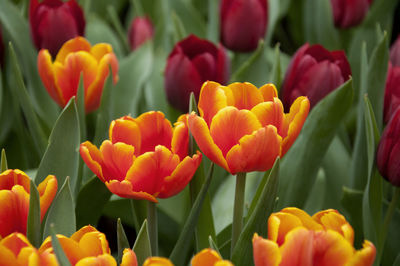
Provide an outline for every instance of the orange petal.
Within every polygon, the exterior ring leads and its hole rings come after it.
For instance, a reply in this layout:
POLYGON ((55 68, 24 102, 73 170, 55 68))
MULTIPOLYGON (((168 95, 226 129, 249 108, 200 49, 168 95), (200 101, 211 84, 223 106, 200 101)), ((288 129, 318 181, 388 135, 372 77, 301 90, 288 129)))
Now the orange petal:
POLYGON ((24 235, 20 233, 12 233, 0 241, 0 245, 2 248, 6 248, 9 250, 17 257, 21 250, 22 249, 26 247, 32 247, 25 235, 24 235))
POLYGON ((254 262, 255 266, 278 266, 282 259, 278 245, 274 242, 263 238, 259 236, 256 232, 253 237, 252 244, 253 242, 253 254, 254 262))
POLYGON ((57 62, 64 63, 65 60, 68 55, 68 54, 79 51, 83 51, 90 52, 91 46, 90 44, 85 38, 81 37, 76 37, 64 43, 62 47, 60 49, 57 55, 56 60, 57 62))
POLYGON ((304 211, 298 208, 294 207, 288 207, 281 210, 282 213, 286 213, 291 214, 299 218, 303 226, 310 230, 316 231, 324 229, 322 225, 320 224, 312 217, 304 211))
POLYGON ((298 227, 287 234, 283 245, 280 247, 282 259, 280 266, 291 266, 295 265, 308 266, 313 266, 313 232, 306 229, 302 227, 298 227))
POLYGON ((193 257, 191 261, 191 265, 194 266, 212 266, 217 262, 221 260, 222 260, 218 253, 216 251, 209 248, 207 248, 202 250, 193 257))
POLYGON ((374 245, 370 242, 365 240, 363 244, 363 248, 361 250, 357 250, 350 261, 345 265, 347 266, 369 266, 373 265, 375 258, 376 254, 376 250, 374 245))
POLYGON ((22 171, 18 169, 12 170, 14 169, 9 169, 0 174, 0 190, 11 190, 14 185, 21 185, 25 190, 28 194, 30 191, 30 178, 22 171))
POLYGON ((156 198, 152 195, 146 192, 140 191, 133 191, 132 186, 132 184, 128 181, 124 180, 120 182, 120 181, 116 180, 112 180, 110 181, 105 183, 108 189, 113 193, 121 197, 128 198, 130 198, 140 200, 146 200, 154 202, 158 202, 156 198))
POLYGON ((246 82, 242 83, 236 82, 229 85, 228 84, 228 88, 232 91, 233 100, 233 104, 232 105, 239 109, 239 110, 244 109, 250 110, 251 109, 258 104, 264 101, 262 94, 259 91, 253 84, 246 82))
POLYGON ((18 265, 18 261, 16 257, 13 253, 12 251, 5 247, 0 243, 0 258, 2 258, 2 265, 6 266, 10 265, 18 265))
POLYGON ((88 225, 83 227, 71 235, 71 239, 77 242, 79 242, 84 235, 91 232, 98 232, 96 228, 92 226, 88 225))
POLYGON ((100 232, 96 231, 92 232, 89 232, 83 235, 79 241, 79 246, 80 250, 84 257, 96 256, 104 254, 110 254, 110 249, 106 238, 104 234, 100 232))
POLYGON ((104 254, 96 257, 90 257, 84 258, 79 261, 74 265, 76 266, 117 266, 117 263, 113 256, 112 256, 108 254, 104 254))
POLYGON ((97 43, 99 44, 95 44, 90 50, 90 53, 99 63, 103 57, 108 54, 113 52, 112 47, 110 44, 104 43, 97 43))
POLYGON ((212 138, 223 154, 225 156, 232 147, 239 143, 239 140, 246 135, 251 135, 255 131, 261 128, 261 125, 257 118, 253 113, 248 110, 238 110, 237 108, 229 106, 221 110, 213 117, 210 128, 210 133, 212 138))
POLYGON ((139 125, 134 121, 134 119, 128 116, 124 116, 111 122, 109 130, 109 137, 112 143, 121 142, 128 144, 135 147, 135 154, 137 157, 140 153, 141 137, 139 125))
POLYGON ((171 151, 176 154, 178 154, 181 160, 182 160, 188 155, 189 135, 189 131, 187 125, 187 119, 188 115, 186 113, 185 115, 181 115, 178 119, 178 120, 174 125, 172 138, 171 145, 171 151))
POLYGON ((227 97, 233 98, 232 93, 228 88, 223 86, 216 82, 210 81, 206 81, 202 86, 200 93, 198 107, 201 117, 203 117, 207 124, 209 126, 214 115, 221 109, 228 106, 228 101, 227 97), (227 92, 231 96, 227 96, 227 92))
POLYGON ((173 266, 172 262, 169 259, 160 257, 149 257, 151 258, 147 258, 144 263, 143 266, 173 266))
POLYGON ((169 149, 171 148, 172 132, 172 127, 169 121, 165 117, 163 113, 161 112, 150 111, 141 115, 134 120, 138 123, 141 133, 141 147, 140 154, 150 151, 154 151, 155 147, 158 145, 162 145, 169 149))
MULTIPOLYGON (((282 134, 281 129, 282 127, 284 116, 283 106, 281 102, 278 98, 274 98, 272 101, 260 103, 251 109, 251 112, 255 114, 263 127, 267 126, 268 125, 272 125, 276 127, 278 131, 278 134, 283 138, 287 136, 283 135, 282 134)), ((286 131, 285 134, 287 133, 286 131)))
POLYGON ((103 182, 107 181, 106 180, 103 175, 102 167, 103 163, 103 157, 99 149, 94 145, 88 141, 86 141, 80 145, 80 154, 83 160, 90 170, 103 182))
POLYGON ((130 249, 125 248, 123 252, 122 261, 120 265, 121 266, 137 266, 138 264, 136 255, 134 251, 130 249))
POLYGON ((59 86, 57 85, 54 73, 52 59, 50 54, 48 50, 41 49, 38 55, 37 62, 39 75, 45 87, 49 94, 56 103, 63 107, 67 103, 63 96, 63 94, 59 86))
POLYGON ((250 135, 246 135, 239 140, 239 143, 232 147, 230 151, 227 153, 226 158, 230 171, 230 173, 235 174, 239 172, 266 171, 272 167, 276 159, 280 154, 281 142, 281 138, 277 133, 275 126, 266 126, 268 127, 261 128, 254 132, 250 135))
POLYGON ((269 83, 262 86, 259 90, 261 94, 263 97, 264 101, 274 101, 274 98, 277 98, 278 96, 277 90, 274 84, 269 83))
POLYGON ((40 183, 38 187, 39 197, 40 195, 40 200, 41 220, 42 220, 47 211, 51 204, 57 192, 58 187, 58 183, 56 177, 53 175, 48 175, 45 180, 40 183))
POLYGON ((23 187, 19 185, 15 185, 11 190, 0 190, 0 236, 5 237, 10 234, 14 232, 18 232, 26 234, 26 230, 27 222, 29 207, 29 193, 27 193, 23 187))
MULTIPOLYGON (((282 157, 292 145, 298 136, 302 128, 309 111, 310 105, 309 100, 305 97, 298 97, 292 105, 288 114, 286 114, 284 124, 288 127, 287 136, 283 139, 282 150, 282 157)), ((281 132, 286 132, 283 128, 281 132)))
POLYGON ((181 161, 177 166, 170 176, 168 176, 162 181, 162 185, 158 197, 161 198, 167 198, 175 195, 185 188, 192 178, 201 162, 202 156, 201 152, 197 152, 192 158, 188 156, 181 161))
POLYGON ((275 242, 280 246, 284 243, 287 233, 294 229, 294 228, 303 226, 302 222, 301 221, 297 216, 287 213, 281 212, 277 212, 279 213, 274 213, 269 217, 268 222, 268 239, 269 239, 275 242))
POLYGON ((214 142, 212 138, 208 127, 204 119, 198 116, 194 112, 188 116, 188 125, 189 129, 201 151, 212 161, 217 164, 229 171, 227 163, 220 149, 214 142))

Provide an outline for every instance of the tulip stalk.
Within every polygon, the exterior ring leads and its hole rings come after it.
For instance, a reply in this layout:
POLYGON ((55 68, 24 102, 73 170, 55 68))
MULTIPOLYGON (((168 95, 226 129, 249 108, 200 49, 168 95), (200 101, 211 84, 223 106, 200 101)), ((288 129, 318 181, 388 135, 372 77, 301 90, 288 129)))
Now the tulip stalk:
POLYGON ((147 204, 147 215, 148 229, 150 242, 152 254, 152 256, 157 256, 158 252, 158 235, 157 220, 157 216, 156 203, 148 201, 147 204))
POLYGON ((244 199, 245 193, 246 175, 245 171, 237 174, 236 179, 236 184, 233 215, 232 227, 231 250, 231 256, 233 253, 233 251, 242 229, 243 219, 244 199))

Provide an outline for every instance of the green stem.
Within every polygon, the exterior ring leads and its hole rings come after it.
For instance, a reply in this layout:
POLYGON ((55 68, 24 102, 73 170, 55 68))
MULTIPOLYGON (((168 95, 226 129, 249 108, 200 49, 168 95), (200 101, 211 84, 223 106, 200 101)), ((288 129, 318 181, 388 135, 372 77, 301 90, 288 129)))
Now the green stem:
POLYGON ((243 219, 244 199, 245 193, 246 173, 238 173, 236 177, 236 186, 234 204, 233 216, 232 227, 231 251, 231 254, 233 254, 233 251, 242 229, 243 219))
POLYGON ((130 199, 130 203, 132 214, 132 216, 134 224, 135 229, 137 233, 139 232, 140 228, 141 224, 140 226, 139 221, 138 212, 136 210, 134 202, 134 199, 130 199))
POLYGON ((148 201, 147 208, 147 218, 149 235, 152 253, 152 256, 157 256, 158 252, 158 237, 157 224, 157 220, 156 203, 148 201))

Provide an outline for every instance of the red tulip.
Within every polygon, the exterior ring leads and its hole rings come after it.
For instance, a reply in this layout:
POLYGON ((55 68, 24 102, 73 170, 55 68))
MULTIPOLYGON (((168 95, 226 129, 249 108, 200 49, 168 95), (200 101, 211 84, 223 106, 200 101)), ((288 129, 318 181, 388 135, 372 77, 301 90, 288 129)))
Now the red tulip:
POLYGON ((48 49, 54 58, 61 46, 67 41, 77 36, 83 36, 85 27, 85 21, 83 12, 79 5, 73 0, 69 0, 67 3, 60 0, 45 0, 39 3, 38 0, 30 0, 30 13, 29 17, 31 32, 34 43, 38 50, 43 49, 48 49))
POLYGON ((369 7, 373 0, 331 0, 332 7, 333 11, 334 23, 336 27, 341 28, 348 28, 360 24, 369 10, 369 7))
POLYGON ((400 66, 396 66, 392 65, 393 64, 389 62, 388 72, 386 82, 385 88, 384 105, 384 120, 386 124, 390 119, 393 114, 400 105, 400 66))
POLYGON ((149 18, 145 17, 135 17, 137 18, 133 19, 129 30, 128 36, 131 49, 131 50, 135 50, 137 48, 142 44, 153 37, 153 27, 152 23, 149 18))
POLYGON ((378 147, 377 154, 377 166, 381 175, 393 185, 396 186, 400 186, 400 109, 398 107, 390 119, 383 133, 378 147))
POLYGON ((307 43, 300 47, 293 57, 287 70, 283 84, 281 88, 284 106, 288 111, 292 102, 299 96, 307 96, 310 101, 312 107, 329 93, 346 81, 351 74, 351 70, 345 54, 343 51, 334 51, 330 52, 320 45, 310 45, 307 43))
POLYGON ((228 79, 229 67, 229 60, 222 45, 218 47, 206 40, 200 39, 192 34, 189 37, 177 43, 168 58, 165 73, 165 87, 168 100, 171 105, 183 112, 188 112, 190 92, 194 92, 197 100, 199 96, 200 90, 203 82, 210 80, 222 83, 226 83, 228 79))
POLYGON ((395 66, 400 66, 400 33, 396 40, 392 46, 390 50, 390 62, 395 66))
POLYGON ((256 49, 259 41, 261 39, 265 36, 268 19, 268 5, 267 0, 223 0, 220 7, 220 21, 221 43, 229 49, 240 52, 248 52, 256 49))

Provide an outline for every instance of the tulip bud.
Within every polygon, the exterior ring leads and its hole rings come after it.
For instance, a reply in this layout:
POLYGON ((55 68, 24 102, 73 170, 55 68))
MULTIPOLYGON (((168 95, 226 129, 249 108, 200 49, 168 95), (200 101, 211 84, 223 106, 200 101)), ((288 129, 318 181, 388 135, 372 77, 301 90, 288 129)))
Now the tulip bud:
POLYGON ((400 105, 400 66, 396 66, 389 62, 388 72, 387 75, 385 88, 384 105, 384 120, 386 124, 390 119, 393 114, 400 105))
POLYGON ((85 21, 83 12, 79 5, 73 0, 69 0, 67 3, 60 0, 45 0, 39 3, 38 0, 30 0, 30 13, 29 17, 31 33, 35 45, 38 50, 43 49, 49 50, 50 54, 54 57, 63 44, 68 40, 78 36, 84 36, 85 21))
POLYGON ((265 36, 268 19, 268 5, 267 0, 223 0, 220 7, 220 34, 223 45, 229 49, 240 52, 249 52, 256 49, 259 41, 261 39, 265 36))
POLYGON ((137 18, 133 19, 130 27, 128 35, 130 47, 131 47, 131 50, 134 50, 146 41, 150 39, 152 39, 154 30, 153 31, 153 27, 152 23, 149 18, 145 17, 135 17, 137 18))
POLYGON ((333 11, 334 23, 336 27, 341 28, 349 28, 357 25, 361 23, 368 11, 369 7, 373 0, 331 0, 332 9, 333 11))
POLYGON ((173 106, 183 112, 188 112, 190 93, 193 91, 197 101, 199 96, 200 90, 203 83, 208 80, 216 81, 220 83, 226 83, 228 79, 229 67, 229 60, 223 47, 221 46, 217 47, 212 43, 206 40, 201 39, 192 35, 177 43, 168 58, 165 73, 165 87, 168 101, 173 106))
POLYGON ((400 68, 400 33, 396 40, 392 46, 390 50, 390 62, 395 66, 399 66, 400 68))
POLYGON ((346 81, 351 74, 351 70, 345 54, 343 51, 334 51, 330 52, 320 45, 310 45, 307 43, 300 47, 293 57, 286 72, 285 78, 281 90, 282 91, 283 103, 286 109, 289 110, 291 104, 298 96, 307 96, 310 101, 311 108, 329 93, 346 81))
POLYGON ((377 166, 379 171, 384 178, 389 181, 392 185, 396 186, 400 186, 400 108, 397 108, 383 132, 378 148, 377 153, 377 166))

